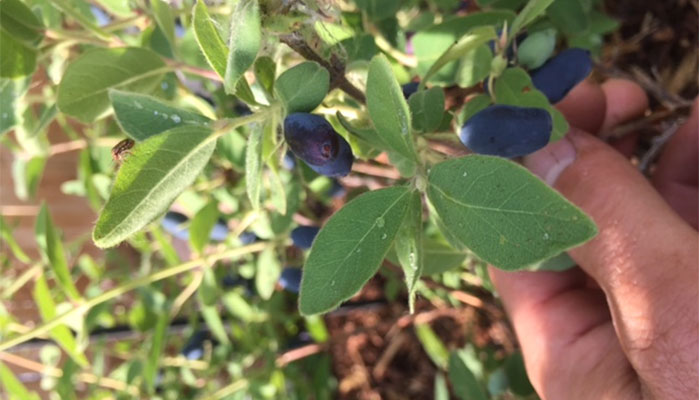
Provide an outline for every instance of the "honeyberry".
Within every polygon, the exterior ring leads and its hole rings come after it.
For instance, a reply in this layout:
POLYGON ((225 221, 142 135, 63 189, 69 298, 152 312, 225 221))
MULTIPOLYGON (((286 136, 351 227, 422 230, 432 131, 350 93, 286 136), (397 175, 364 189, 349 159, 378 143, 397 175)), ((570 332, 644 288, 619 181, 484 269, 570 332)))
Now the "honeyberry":
POLYGON ((291 238, 295 246, 302 249, 309 249, 312 245, 313 241, 320 230, 320 228, 312 226, 305 226, 303 225, 296 228, 291 231, 291 238))
POLYGON ((533 84, 539 90, 545 94, 551 103, 556 103, 563 99, 573 87, 586 78, 590 73, 592 69, 592 61, 590 57, 590 53, 586 50, 578 48, 571 48, 563 51, 549 60, 542 66, 530 72, 533 84))
POLYGON ((339 181, 335 179, 333 179, 332 184, 327 193, 328 196, 332 198, 338 198, 342 197, 346 194, 346 190, 345 189, 339 181))
POLYGON ((529 154, 545 146, 549 141, 552 129, 552 120, 548 111, 540 108, 530 108, 505 105, 491 105, 473 115, 463 126, 460 133, 460 139, 462 143, 473 151, 480 154, 495 155, 510 158, 529 154))
POLYGON ((289 170, 293 170, 296 166, 296 159, 293 153, 289 150, 285 153, 285 154, 282 161, 282 165, 285 169, 289 170))
POLYGON ((292 267, 285 267, 282 272, 279 279, 279 283, 282 288, 293 293, 298 293, 300 287, 302 275, 302 270, 298 268, 292 267))
POLYGON ((240 241, 242 245, 248 245, 254 243, 258 238, 255 233, 247 231, 244 232, 239 235, 239 241, 240 241))
POLYGON ((229 228, 224 220, 219 219, 212 229, 210 235, 210 239, 217 241, 221 241, 225 240, 229 232, 229 228))
POLYGON ((181 351, 181 354, 185 356, 189 360, 194 360, 201 359, 204 354, 204 342, 210 339, 210 335, 208 331, 204 330, 201 330, 194 333, 189 339, 181 351))
POLYGON ((404 98, 407 99, 413 94, 416 92, 419 86, 419 82, 410 82, 401 86, 401 88, 404 98))
POLYGON ((178 212, 168 211, 164 217, 161 222, 161 225, 165 231, 169 233, 175 237, 182 240, 187 240, 189 237, 189 232, 187 228, 182 225, 188 221, 188 217, 178 212))
POLYGON ((345 176, 350 172, 353 161, 352 151, 347 141, 335 131, 331 125, 321 116, 305 113, 293 113, 286 117, 284 123, 284 130, 285 140, 294 154, 305 162, 311 169, 320 174, 331 177, 345 176))

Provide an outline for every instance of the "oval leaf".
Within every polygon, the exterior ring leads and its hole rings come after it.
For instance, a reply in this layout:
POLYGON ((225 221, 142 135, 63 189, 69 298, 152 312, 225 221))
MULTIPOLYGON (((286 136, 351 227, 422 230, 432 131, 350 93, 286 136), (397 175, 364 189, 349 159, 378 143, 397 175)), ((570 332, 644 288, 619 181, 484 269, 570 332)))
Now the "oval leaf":
POLYGON ((193 12, 193 28, 196 40, 201 50, 209 64, 219 76, 223 78, 225 76, 228 51, 226 44, 221 37, 210 16, 204 1, 198 0, 193 12))
POLYGON ((371 119, 379 135, 388 146, 410 160, 416 159, 411 130, 411 118, 408 106, 404 98, 400 87, 392 71, 391 66, 385 56, 379 55, 374 57, 370 63, 367 81, 367 104, 371 119))
POLYGON ((315 62, 304 62, 287 70, 281 74, 275 83, 275 89, 278 96, 284 104, 288 114, 299 112, 309 112, 316 108, 323 100, 329 90, 330 76, 328 71, 315 62))
POLYGON ((114 88, 137 92, 147 92, 153 89, 161 80, 167 69, 159 56, 155 53, 147 49, 130 47, 109 49, 99 48, 88 51, 79 57, 68 66, 59 85, 57 105, 61 111, 84 122, 91 122, 101 116, 109 109, 110 103, 108 96, 108 90, 114 88))
POLYGON ((444 110, 444 93, 442 87, 434 87, 430 89, 414 93, 409 99, 409 104, 413 119, 413 127, 417 130, 425 132, 430 132, 438 128, 443 118, 444 110))
POLYGON ((465 245, 483 260, 501 269, 518 270, 558 254, 562 251, 580 245, 595 236, 597 232, 596 226, 584 213, 521 166, 498 157, 472 155, 443 162, 434 166, 430 172, 428 194, 430 200, 446 227, 465 245))
POLYGON ((366 193, 354 199, 330 218, 314 240, 308 259, 304 267, 300 295, 300 312, 305 315, 317 314, 333 309, 343 301, 354 295, 377 270, 389 249, 402 222, 411 198, 409 189, 405 187, 393 187, 366 193))
POLYGON ((121 91, 112 89, 108 93, 118 122, 126 134, 136 141, 143 141, 149 137, 178 126, 187 125, 205 125, 211 120, 200 114, 173 107, 151 96, 121 91))
POLYGON ((121 167, 114 183, 110 197, 100 215, 93 232, 93 240, 97 246, 102 248, 114 246, 141 229, 166 210, 175 197, 191 184, 210 158, 216 143, 209 129, 203 127, 189 126, 175 128, 152 137, 134 147, 132 152, 121 167))
POLYGON ((398 260, 403 270, 409 298, 408 300, 410 313, 414 313, 415 294, 416 286, 421 276, 423 269, 423 256, 424 258, 422 239, 423 224, 422 217, 422 205, 420 193, 416 191, 412 193, 408 208, 401 226, 397 234, 395 244, 395 248, 398 260))
POLYGON ((43 36, 42 32, 44 28, 41 22, 30 9, 22 2, 18 0, 4 0, 0 9, 0 43, 0 76, 13 78, 30 75, 36 67, 36 46, 43 36))
POLYGON ((227 62, 224 80, 224 85, 227 93, 231 94, 236 92, 236 85, 238 81, 244 73, 254 62, 261 45, 261 31, 259 9, 257 0, 239 0, 236 5, 231 20, 228 61, 227 62))

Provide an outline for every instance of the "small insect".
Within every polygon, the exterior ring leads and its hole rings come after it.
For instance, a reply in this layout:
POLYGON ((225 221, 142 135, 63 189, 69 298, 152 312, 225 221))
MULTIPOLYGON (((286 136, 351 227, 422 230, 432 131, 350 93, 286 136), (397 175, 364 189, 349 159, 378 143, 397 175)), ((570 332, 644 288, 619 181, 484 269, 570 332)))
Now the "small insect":
POLYGON ((125 160, 126 156, 131 154, 130 150, 135 144, 134 140, 128 138, 121 141, 114 146, 111 151, 114 161, 121 164, 125 160))

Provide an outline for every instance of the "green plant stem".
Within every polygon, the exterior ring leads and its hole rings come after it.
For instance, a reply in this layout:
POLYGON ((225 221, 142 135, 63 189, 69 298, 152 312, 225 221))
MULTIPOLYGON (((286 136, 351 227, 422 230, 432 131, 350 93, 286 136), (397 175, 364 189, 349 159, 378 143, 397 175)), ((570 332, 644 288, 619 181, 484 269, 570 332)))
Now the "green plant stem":
POLYGON ((247 387, 249 383, 247 379, 239 379, 234 382, 228 385, 217 391, 210 396, 205 397, 202 399, 211 400, 216 400, 221 399, 237 392, 247 387))
POLYGON ((116 298, 134 289, 174 276, 201 266, 209 266, 222 259, 238 257, 243 255, 261 251, 268 245, 266 242, 261 242, 242 247, 225 251, 195 260, 162 270, 153 272, 148 275, 133 280, 90 299, 63 313, 35 328, 30 331, 13 338, 0 342, 0 351, 4 351, 12 347, 45 334, 57 326, 63 324, 68 320, 78 315, 85 313, 97 305, 116 298))

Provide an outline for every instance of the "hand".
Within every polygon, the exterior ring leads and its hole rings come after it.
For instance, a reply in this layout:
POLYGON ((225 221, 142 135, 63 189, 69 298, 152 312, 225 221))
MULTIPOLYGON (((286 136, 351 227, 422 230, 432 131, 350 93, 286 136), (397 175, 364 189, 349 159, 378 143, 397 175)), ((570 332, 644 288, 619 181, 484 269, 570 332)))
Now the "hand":
POLYGON ((638 172, 627 159, 636 139, 633 134, 609 146, 585 131, 598 132, 642 115, 647 106, 646 96, 639 87, 629 81, 611 80, 599 86, 584 82, 576 88, 559 105, 572 127, 566 138, 526 158, 525 165, 591 216, 599 228, 598 237, 568 253, 581 267, 563 272, 506 272, 490 268, 491 276, 511 318, 522 348, 529 377, 542 399, 698 399, 698 234, 696 230, 698 223, 698 103, 694 103, 691 116, 667 145, 660 158, 651 183, 638 172))

